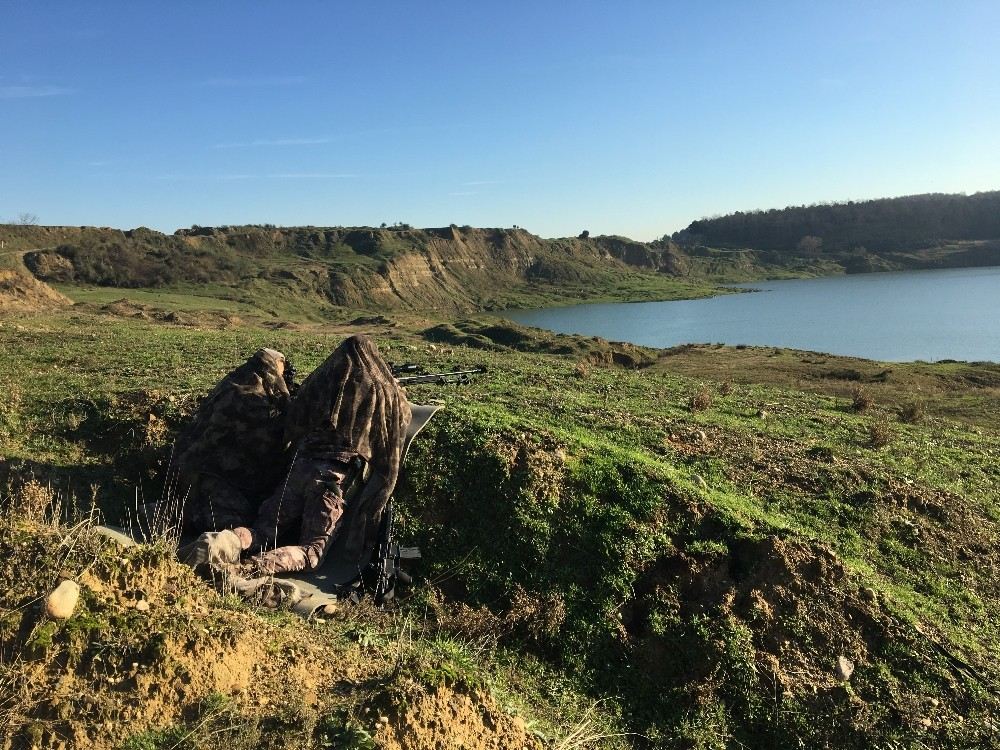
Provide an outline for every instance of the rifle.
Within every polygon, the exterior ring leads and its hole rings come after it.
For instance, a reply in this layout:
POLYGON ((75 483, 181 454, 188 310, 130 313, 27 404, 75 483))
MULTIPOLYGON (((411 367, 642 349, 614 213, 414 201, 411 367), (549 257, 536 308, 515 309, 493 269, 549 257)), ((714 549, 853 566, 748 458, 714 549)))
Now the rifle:
POLYGON ((380 523, 375 553, 367 567, 370 577, 374 573, 374 581, 367 584, 377 605, 385 605, 395 598, 395 590, 397 582, 409 585, 413 579, 400 568, 400 561, 420 559, 421 555, 419 548, 413 547, 401 547, 396 540, 394 501, 391 499, 384 509, 380 523))
POLYGON ((441 385, 450 383, 461 384, 466 384, 470 382, 470 375, 486 373, 486 368, 481 366, 472 369, 435 373, 419 373, 419 366, 410 364, 391 367, 399 385, 427 383, 432 383, 441 385), (402 373, 418 373, 410 375, 402 375, 402 373))

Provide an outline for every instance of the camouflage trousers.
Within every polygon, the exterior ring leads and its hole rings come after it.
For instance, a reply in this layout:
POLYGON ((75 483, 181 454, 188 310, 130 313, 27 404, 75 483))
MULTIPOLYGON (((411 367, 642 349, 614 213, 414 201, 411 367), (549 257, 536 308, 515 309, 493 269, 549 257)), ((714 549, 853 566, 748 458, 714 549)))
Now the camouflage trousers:
POLYGON ((359 472, 359 459, 323 444, 321 440, 306 439, 296 454, 286 479, 264 503, 250 532, 249 554, 255 567, 264 575, 314 570, 321 566, 338 533, 345 506, 344 490, 359 472), (280 544, 290 538, 294 540, 294 544, 280 544))

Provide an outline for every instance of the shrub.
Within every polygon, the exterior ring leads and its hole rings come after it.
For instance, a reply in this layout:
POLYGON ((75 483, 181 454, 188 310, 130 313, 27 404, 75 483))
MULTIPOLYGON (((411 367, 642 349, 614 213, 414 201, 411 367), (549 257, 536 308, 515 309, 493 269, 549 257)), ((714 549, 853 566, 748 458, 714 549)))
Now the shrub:
POLYGON ((916 401, 905 404, 901 407, 899 413, 899 420, 904 423, 914 424, 922 421, 925 416, 925 404, 921 401, 916 401))
POLYGON ((881 448, 886 446, 892 441, 893 435, 893 431, 889 422, 883 419, 879 419, 870 423, 867 430, 868 434, 869 444, 872 448, 881 448))
POLYGON ((702 411, 706 410, 712 406, 712 395, 709 389, 703 385, 689 397, 688 406, 692 412, 702 411))
POLYGON ((733 382, 728 379, 721 384, 719 388, 719 392, 721 396, 725 397, 731 394, 733 390, 733 382))
POLYGON ((874 404, 874 400, 866 389, 859 386, 852 391, 852 409, 857 413, 866 413, 874 404))

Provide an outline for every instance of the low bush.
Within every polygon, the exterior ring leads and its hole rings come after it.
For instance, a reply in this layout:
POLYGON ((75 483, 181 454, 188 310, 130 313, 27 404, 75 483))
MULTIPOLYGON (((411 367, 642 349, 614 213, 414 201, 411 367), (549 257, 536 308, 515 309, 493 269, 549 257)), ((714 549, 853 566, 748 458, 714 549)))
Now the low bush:
POLYGON ((708 409, 712 406, 713 400, 711 392, 706 386, 702 386, 689 396, 688 407, 690 411, 695 412, 704 411, 708 409))
POLYGON ((893 441, 893 431, 889 422, 883 419, 878 419, 869 424, 867 430, 869 445, 873 448, 883 448, 893 441))
POLYGON ((925 416, 925 404, 921 401, 915 401, 903 405, 899 411, 899 420, 904 423, 911 424, 915 424, 921 422, 925 416))
POLYGON ((862 387, 857 387, 852 392, 852 407, 853 411, 860 414, 868 412, 874 405, 874 399, 866 389, 862 387))

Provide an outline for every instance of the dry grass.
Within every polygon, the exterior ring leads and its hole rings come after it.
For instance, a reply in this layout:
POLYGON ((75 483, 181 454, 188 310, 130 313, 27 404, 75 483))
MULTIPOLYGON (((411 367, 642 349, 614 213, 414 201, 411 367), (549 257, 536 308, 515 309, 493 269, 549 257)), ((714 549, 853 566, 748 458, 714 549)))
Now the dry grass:
POLYGON ((511 625, 523 630, 528 636, 536 641, 541 641, 552 638, 558 634, 566 618, 566 606, 561 594, 554 592, 543 595, 534 595, 519 585, 516 585, 512 597, 511 605, 506 618, 511 625))
POLYGON ((595 719, 599 703, 595 703, 573 726, 568 728, 566 735, 554 744, 554 750, 580 750, 586 748, 596 748, 607 747, 608 741, 628 737, 628 733, 608 733, 595 719))

